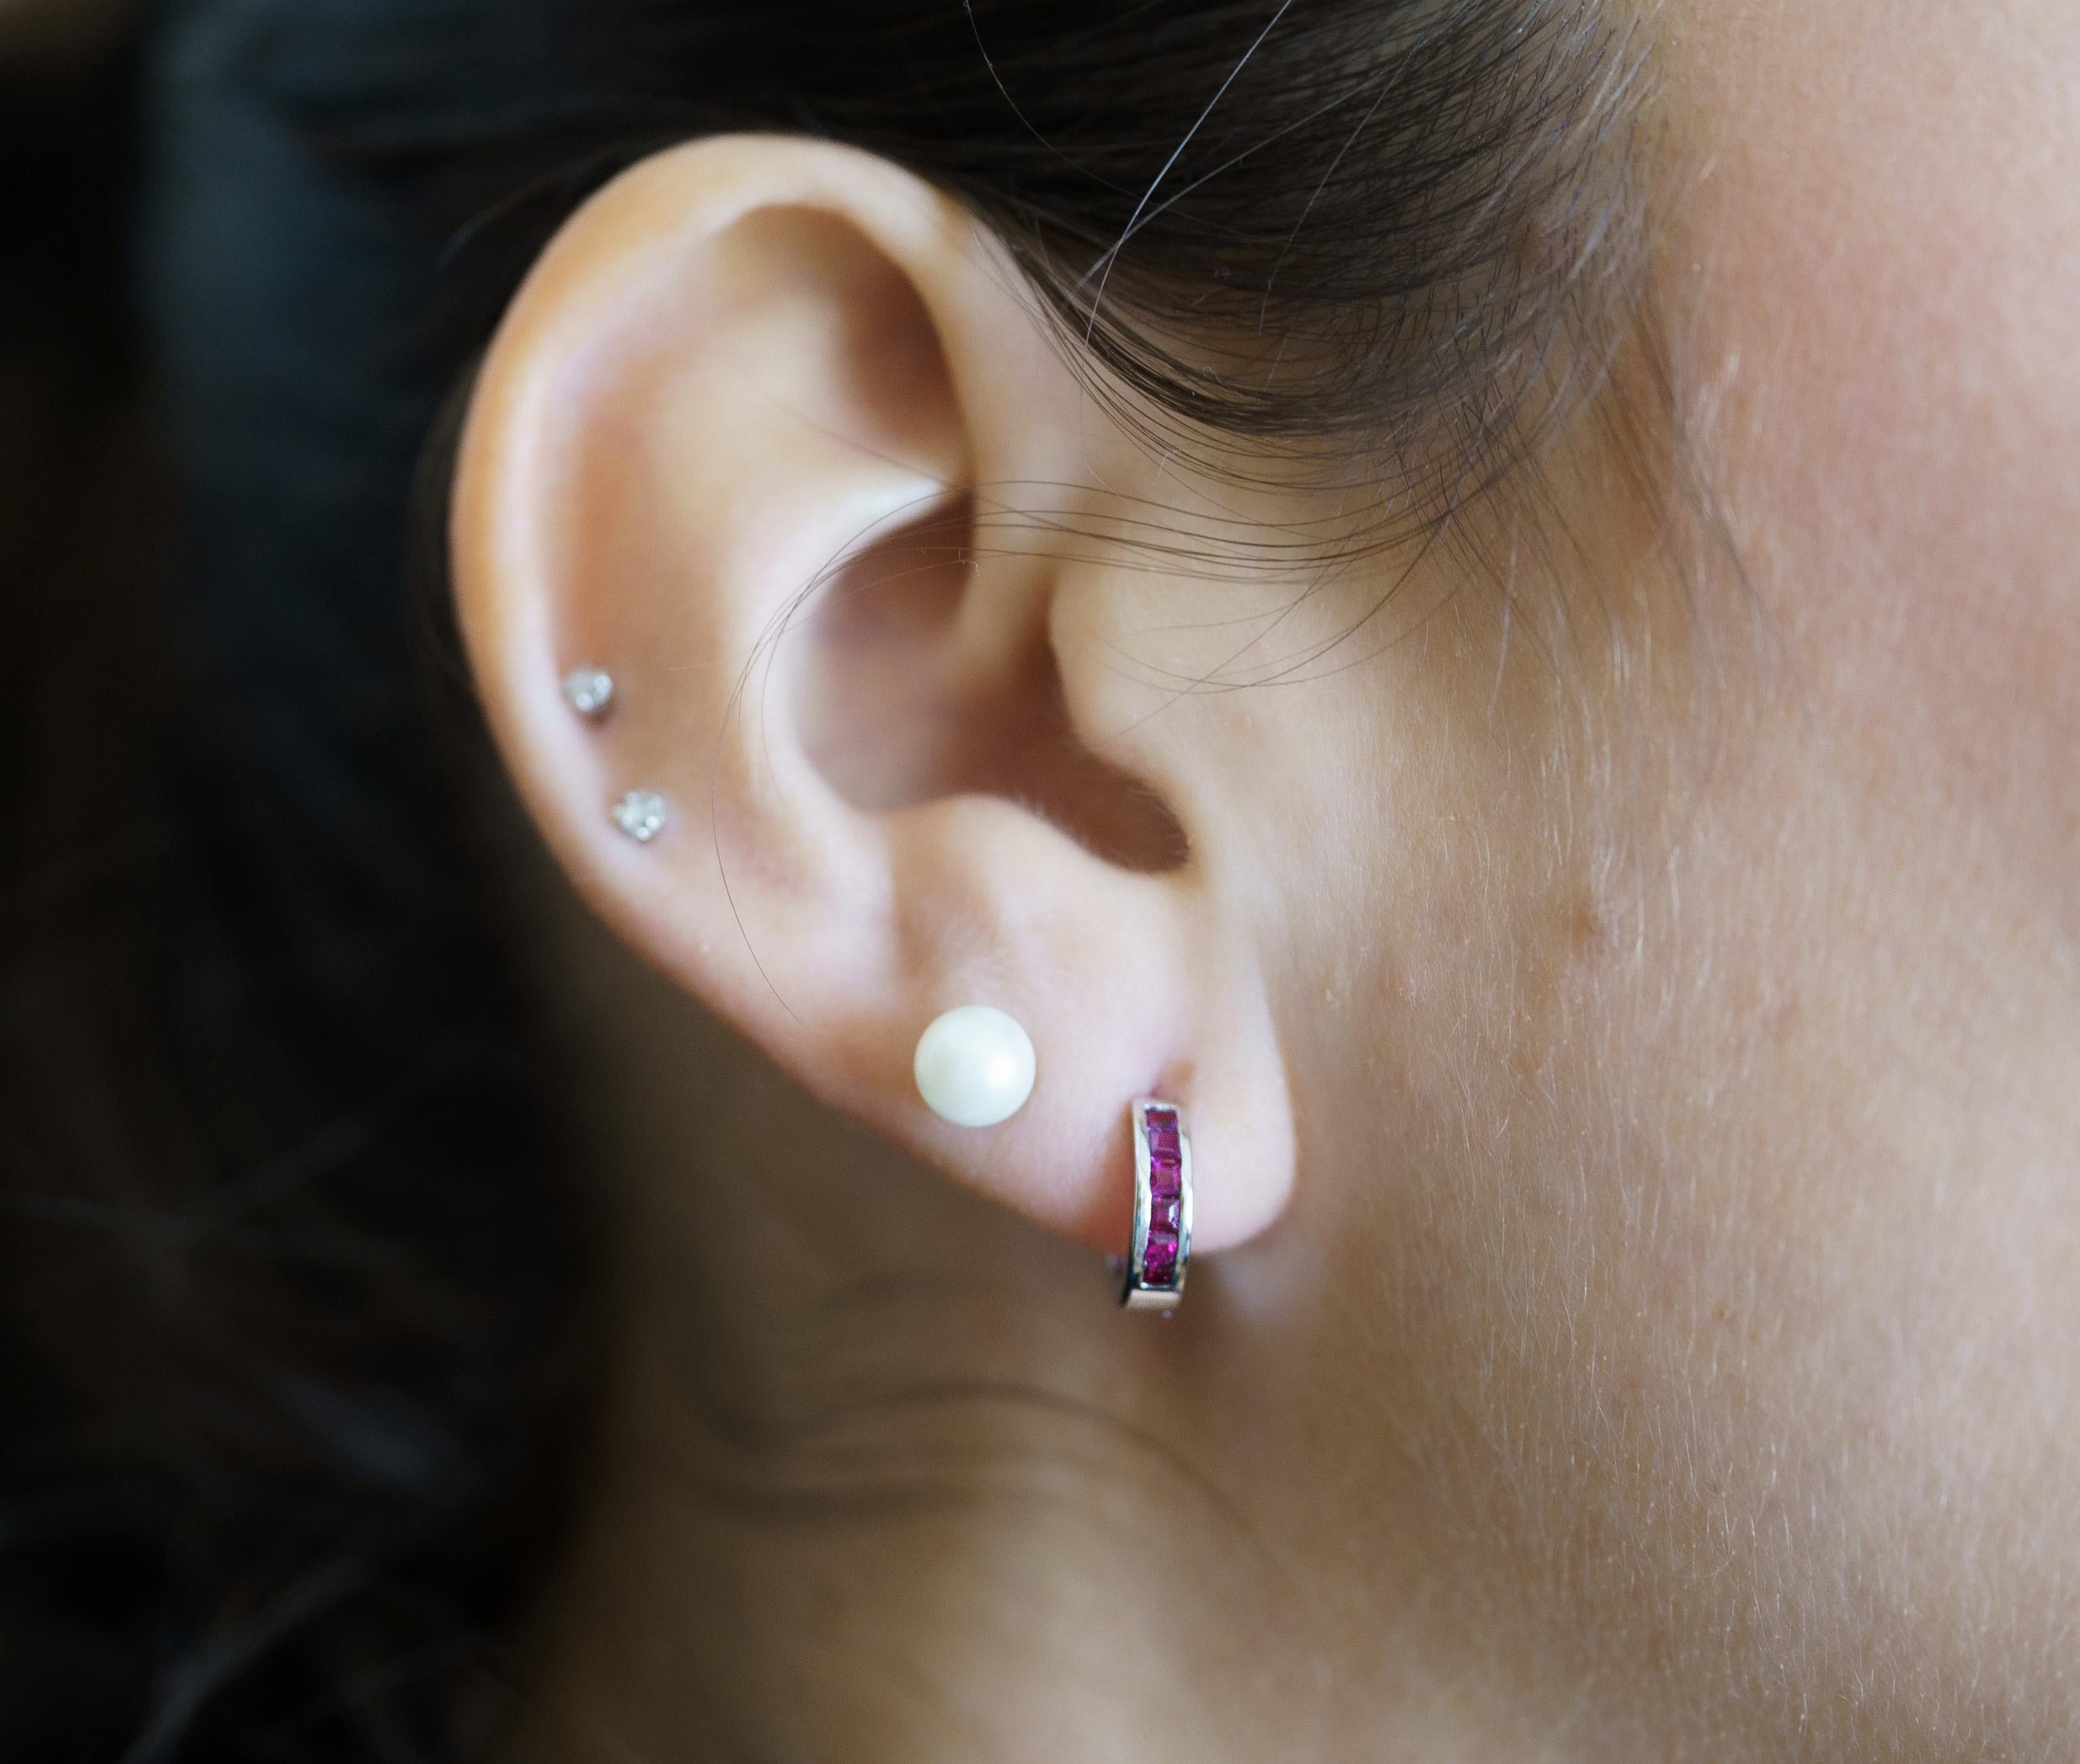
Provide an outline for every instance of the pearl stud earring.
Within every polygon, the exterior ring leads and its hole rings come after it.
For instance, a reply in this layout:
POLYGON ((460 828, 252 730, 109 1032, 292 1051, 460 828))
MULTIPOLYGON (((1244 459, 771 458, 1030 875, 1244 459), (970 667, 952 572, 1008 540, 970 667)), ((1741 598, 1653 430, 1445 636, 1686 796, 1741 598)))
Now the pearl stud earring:
POLYGON ((570 673, 562 683, 563 696, 577 713, 589 720, 598 720, 606 715, 614 702, 615 688, 611 676, 596 668, 584 668, 570 673))
POLYGON ((1030 1097, 1035 1083, 1037 1065, 1034 1047, 1025 1030, 1013 1017, 994 1008, 970 1004, 949 1011, 931 1024, 920 1040, 914 1060, 915 1079, 922 1099, 941 1117, 959 1126, 984 1127, 999 1125, 1017 1113, 1030 1097))
POLYGON ((669 820, 669 810, 663 797, 651 790, 637 790, 630 793, 611 807, 610 818, 619 831, 639 844, 648 844, 663 832, 669 820))

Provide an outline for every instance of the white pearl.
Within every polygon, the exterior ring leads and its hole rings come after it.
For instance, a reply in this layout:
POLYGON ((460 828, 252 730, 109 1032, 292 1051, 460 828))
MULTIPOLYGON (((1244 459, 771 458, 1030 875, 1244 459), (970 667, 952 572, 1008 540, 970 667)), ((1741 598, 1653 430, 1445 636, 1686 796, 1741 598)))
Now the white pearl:
POLYGON ((919 1092, 928 1105, 944 1120, 963 1126, 987 1127, 1007 1121, 1025 1104, 1034 1088, 1038 1066, 1034 1045, 1025 1030, 1007 1013, 991 1007, 968 1005, 945 1012, 924 1032, 916 1050, 913 1068, 919 1092))

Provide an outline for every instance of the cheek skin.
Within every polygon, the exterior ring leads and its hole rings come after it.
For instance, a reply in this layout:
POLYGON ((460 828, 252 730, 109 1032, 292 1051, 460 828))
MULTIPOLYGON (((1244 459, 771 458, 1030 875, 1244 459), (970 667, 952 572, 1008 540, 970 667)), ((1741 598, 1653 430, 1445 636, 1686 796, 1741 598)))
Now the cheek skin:
MULTIPOLYGON (((1277 886, 1308 983, 1288 1002, 1309 1136, 1295 1223, 1250 1279, 1316 1280, 1343 1301, 1317 1310, 1321 1339, 1278 1351, 1347 1383, 1347 1412, 1386 1418, 1368 1475, 1314 1517, 1343 1548, 1421 1513, 1430 1547, 1487 1557, 1491 1625, 1551 1664, 1555 1686, 1623 1686, 1595 1717, 1613 1744, 1660 1758, 2073 1756, 2064 1640, 2080 1619, 2080 16, 2064 4, 1667 6, 1661 283, 1679 392, 1742 568, 1715 572, 1705 618, 1759 618, 1761 663, 1738 680, 1753 708, 1703 766, 1674 765, 1659 811, 1612 787, 1625 767, 1549 761, 1538 718, 1512 729, 1492 656, 1453 658, 1445 632, 1256 723, 1235 767, 1264 785, 1267 863, 1307 859, 1277 886), (1364 878, 1327 899, 1323 875, 1364 878)), ((1611 738, 1674 753, 1691 740, 1680 693, 1611 738)))
POLYGON ((2074 1615, 2080 1405, 2070 1343, 2080 1302, 2074 1072, 2080 1072, 2080 604, 2073 547, 2080 510, 2080 28, 2065 6, 1851 3, 1671 14, 1671 177, 1688 184, 1665 256, 1677 370, 1772 650, 1752 732, 1703 793, 1637 966, 1575 964, 1556 1022, 1606 1027, 1599 1069, 1559 1050, 1558 1096, 1611 1096, 1610 1125, 1574 1136, 1604 1154, 1583 1170, 1579 1247, 1604 1259, 1583 1302, 1572 1423, 1612 1471, 1588 1506, 1666 1594, 1665 1647, 1726 1636, 1730 1696, 1745 1675, 1805 1724, 1816 1682, 1867 1686, 1864 1722, 1973 1735, 2060 1749, 2040 1698, 2063 1678, 2050 1636, 2074 1615))
POLYGON ((1692 183, 1662 267, 1676 309, 1682 369, 1709 418, 1703 426, 1742 549, 1801 691, 1835 714, 1834 752, 1846 780, 1941 826, 1938 849, 1902 854, 1923 875, 1969 855, 1984 871, 1957 877, 1986 907, 2021 911, 2069 954, 2080 932, 2080 13, 2042 0, 1890 6, 1858 0, 1755 19, 1697 6, 1696 27, 1671 31, 1673 112, 1684 119, 1673 176, 1692 183))

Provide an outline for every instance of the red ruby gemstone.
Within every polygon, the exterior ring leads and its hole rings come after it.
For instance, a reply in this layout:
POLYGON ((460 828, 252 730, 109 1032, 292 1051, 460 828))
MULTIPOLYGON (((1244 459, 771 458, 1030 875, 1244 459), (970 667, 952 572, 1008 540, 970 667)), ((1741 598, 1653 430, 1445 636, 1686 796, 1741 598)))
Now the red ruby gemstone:
POLYGON ((1165 1163, 1151 1157, 1150 1175, 1151 1192, 1158 1197, 1176 1197, 1181 1191, 1181 1167, 1174 1161, 1165 1163))
POLYGON ((1175 1280, 1180 1244, 1175 1237, 1151 1230, 1147 1244, 1143 1267, 1144 1284, 1155 1286, 1168 1286, 1175 1280))
POLYGON ((1177 1197, 1156 1197, 1152 1200, 1151 1213, 1151 1231, 1160 1231, 1168 1234, 1176 1234, 1181 1228, 1181 1200, 1177 1197))

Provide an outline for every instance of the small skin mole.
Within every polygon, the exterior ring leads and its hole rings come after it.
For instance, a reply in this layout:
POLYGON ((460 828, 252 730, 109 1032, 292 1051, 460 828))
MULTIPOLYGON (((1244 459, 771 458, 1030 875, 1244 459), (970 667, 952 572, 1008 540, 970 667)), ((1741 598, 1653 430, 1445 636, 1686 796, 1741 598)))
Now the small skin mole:
POLYGON ((1573 953, 1578 961, 1601 961, 1615 953, 1620 943, 1618 928, 1611 915, 1585 892, 1576 898, 1572 908, 1570 928, 1573 953))

